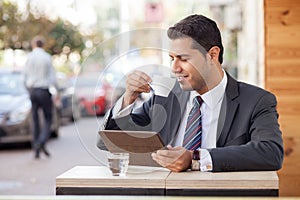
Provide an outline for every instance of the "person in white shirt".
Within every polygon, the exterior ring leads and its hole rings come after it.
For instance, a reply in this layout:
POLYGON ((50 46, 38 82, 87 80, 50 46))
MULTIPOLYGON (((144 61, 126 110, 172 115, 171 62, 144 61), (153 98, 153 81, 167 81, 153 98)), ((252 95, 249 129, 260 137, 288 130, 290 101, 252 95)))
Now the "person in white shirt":
POLYGON ((40 36, 35 36, 32 40, 32 52, 28 56, 24 71, 25 79, 25 84, 29 91, 32 105, 33 131, 34 131, 33 136, 32 144, 35 154, 35 158, 39 159, 40 155, 40 151, 44 152, 46 156, 50 156, 49 152, 46 148, 46 143, 50 134, 50 129, 52 121, 52 108, 53 104, 51 94, 49 91, 49 87, 52 85, 58 88, 56 82, 56 75, 55 70, 52 64, 52 59, 50 55, 43 49, 44 45, 44 38, 40 36), (39 117, 39 109, 42 109, 43 113, 44 119, 43 127, 41 127, 39 117))
MULTIPOLYGON (((123 96, 109 112, 104 122, 104 129, 139 130, 149 130, 158 132, 165 144, 169 144, 166 149, 152 153, 152 157, 158 164, 173 171, 180 172, 188 169, 206 171, 230 171, 253 170, 277 170, 281 168, 283 160, 283 149, 282 136, 278 122, 278 114, 276 108, 277 103, 274 95, 260 88, 234 80, 229 74, 222 69, 223 55, 223 47, 220 32, 214 21, 202 15, 190 15, 168 29, 168 35, 170 42, 170 54, 172 71, 177 77, 177 82, 168 97, 154 95, 139 108, 134 109, 133 104, 142 92, 150 93, 151 77, 142 71, 135 71, 127 75, 126 90, 123 96), (198 102, 198 107, 193 104, 195 96, 198 102), (162 112, 155 107, 164 108, 162 112), (187 131, 193 128, 193 131, 187 131)), ((102 147, 100 141, 98 147, 102 147)))

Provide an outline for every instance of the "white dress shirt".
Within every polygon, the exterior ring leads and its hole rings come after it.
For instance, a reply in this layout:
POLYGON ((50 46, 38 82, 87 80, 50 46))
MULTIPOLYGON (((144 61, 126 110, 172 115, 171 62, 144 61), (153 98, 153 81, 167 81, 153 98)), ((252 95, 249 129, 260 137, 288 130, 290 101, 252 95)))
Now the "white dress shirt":
POLYGON ((56 76, 54 68, 52 64, 52 59, 51 57, 44 49, 40 48, 34 48, 33 50, 28 56, 27 63, 26 61, 24 72, 25 76, 26 86, 30 88, 41 88, 46 89, 50 86, 52 85, 56 87, 56 76))
MULTIPOLYGON (((193 106, 193 101, 194 97, 199 96, 203 99, 202 107, 200 108, 202 116, 202 141, 200 150, 200 171, 211 171, 213 166, 211 157, 207 149, 214 148, 216 147, 217 137, 216 139, 217 133, 218 121, 222 103, 224 96, 227 83, 227 78, 226 74, 223 69, 223 77, 220 83, 215 87, 204 94, 200 95, 195 91, 191 91, 190 97, 187 103, 186 109, 180 124, 174 146, 182 146, 184 137, 187 120, 189 113, 193 106)), ((125 116, 129 114, 132 111, 134 103, 121 110, 123 98, 120 98, 116 103, 112 111, 112 117, 117 118, 125 116)))
POLYGON ((216 135, 217 137, 217 130, 220 111, 225 92, 225 90, 227 83, 227 77, 225 72, 223 71, 224 76, 219 84, 215 87, 204 94, 200 95, 196 91, 191 91, 190 97, 187 103, 186 109, 180 124, 176 140, 174 146, 182 146, 187 120, 189 113, 193 106, 193 100, 196 96, 201 96, 203 102, 201 108, 200 108, 202 116, 201 115, 202 121, 202 137, 200 153, 200 164, 201 171, 210 171, 212 168, 212 161, 211 157, 209 153, 206 149, 215 148, 217 140, 216 135))

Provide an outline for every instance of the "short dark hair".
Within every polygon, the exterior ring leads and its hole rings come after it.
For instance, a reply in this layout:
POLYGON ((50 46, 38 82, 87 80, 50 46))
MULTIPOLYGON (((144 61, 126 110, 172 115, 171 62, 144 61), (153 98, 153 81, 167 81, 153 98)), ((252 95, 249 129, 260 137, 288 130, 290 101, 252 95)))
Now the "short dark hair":
POLYGON ((34 45, 41 48, 44 47, 45 41, 44 37, 42 36, 35 36, 32 40, 32 45, 34 45))
POLYGON ((191 15, 183 19, 168 29, 167 34, 170 39, 176 39, 180 38, 189 37, 193 39, 194 48, 198 49, 202 53, 205 55, 214 45, 220 48, 220 51, 218 59, 222 65, 223 59, 223 53, 224 49, 222 43, 221 35, 216 23, 212 20, 202 15, 198 15, 194 14, 196 15, 191 15))

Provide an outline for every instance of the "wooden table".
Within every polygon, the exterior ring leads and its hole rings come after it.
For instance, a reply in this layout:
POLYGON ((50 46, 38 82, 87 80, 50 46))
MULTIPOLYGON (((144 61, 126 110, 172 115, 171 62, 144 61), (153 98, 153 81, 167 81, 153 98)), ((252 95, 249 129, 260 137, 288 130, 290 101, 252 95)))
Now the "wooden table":
POLYGON ((166 195, 169 196, 177 195, 186 196, 278 196, 278 192, 279 184, 277 173, 274 171, 245 172, 226 172, 218 173, 206 172, 188 171, 190 172, 176 173, 170 173, 166 180, 166 195))
POLYGON ((165 195, 165 181, 170 172, 169 170, 162 168, 152 167, 130 166, 127 173, 126 177, 112 176, 108 168, 104 166, 77 166, 64 173, 56 178, 56 194, 59 195, 65 194, 70 195, 165 195))
POLYGON ((278 190, 279 186, 277 173, 273 171, 247 172, 227 172, 221 173, 201 172, 191 171, 176 173, 163 168, 139 166, 130 166, 126 177, 122 177, 112 176, 108 168, 104 166, 78 166, 69 170, 56 178, 56 194, 59 195, 141 195, 194 196, 278 196, 278 190))

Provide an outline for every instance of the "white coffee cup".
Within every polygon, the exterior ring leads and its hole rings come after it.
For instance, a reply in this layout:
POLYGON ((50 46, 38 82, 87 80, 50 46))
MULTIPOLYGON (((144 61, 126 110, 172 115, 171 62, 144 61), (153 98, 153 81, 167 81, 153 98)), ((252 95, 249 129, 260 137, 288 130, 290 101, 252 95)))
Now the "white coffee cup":
POLYGON ((108 153, 107 157, 108 159, 108 166, 113 176, 126 176, 126 173, 128 169, 129 161, 129 153, 108 153))
POLYGON ((150 86, 153 90, 155 95, 161 96, 163 97, 167 97, 174 86, 176 81, 176 79, 174 78, 162 76, 155 75, 157 76, 152 77, 152 82, 148 84, 150 85, 150 86))

